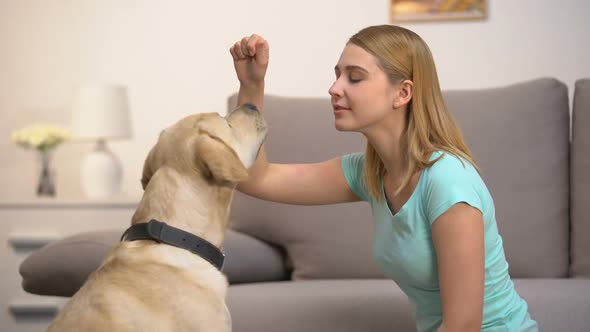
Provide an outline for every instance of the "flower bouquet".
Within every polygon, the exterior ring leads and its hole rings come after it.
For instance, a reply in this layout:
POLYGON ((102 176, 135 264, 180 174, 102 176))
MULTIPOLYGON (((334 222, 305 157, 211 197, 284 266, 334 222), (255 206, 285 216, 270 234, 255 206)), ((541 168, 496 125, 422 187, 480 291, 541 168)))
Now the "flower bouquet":
POLYGON ((55 188, 54 173, 51 164, 51 158, 53 150, 60 144, 71 139, 71 135, 70 131, 57 125, 47 124, 35 124, 14 131, 11 135, 12 141, 19 146, 37 151, 39 155, 40 165, 39 181, 37 187, 37 195, 42 196, 55 196, 55 188))

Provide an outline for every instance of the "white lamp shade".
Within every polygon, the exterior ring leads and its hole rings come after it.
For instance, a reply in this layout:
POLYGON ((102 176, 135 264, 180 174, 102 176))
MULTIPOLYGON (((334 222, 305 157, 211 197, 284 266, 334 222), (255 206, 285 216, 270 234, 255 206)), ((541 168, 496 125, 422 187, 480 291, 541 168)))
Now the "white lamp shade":
POLYGON ((130 114, 128 104, 128 99, 126 87, 115 85, 96 85, 92 86, 84 86, 79 89, 73 105, 72 125, 73 137, 80 139, 89 139, 93 140, 102 139, 120 139, 129 138, 131 134, 130 114))

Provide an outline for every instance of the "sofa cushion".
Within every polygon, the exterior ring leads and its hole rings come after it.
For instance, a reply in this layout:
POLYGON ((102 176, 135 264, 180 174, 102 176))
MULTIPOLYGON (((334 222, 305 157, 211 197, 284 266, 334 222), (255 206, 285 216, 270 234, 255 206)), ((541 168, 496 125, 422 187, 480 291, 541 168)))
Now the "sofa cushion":
POLYGON ((407 298, 401 290, 390 280, 310 280, 306 281, 263 283, 231 286, 226 301, 232 317, 232 332, 257 332, 262 331, 285 332, 303 331, 308 332, 348 332, 369 331, 373 332, 416 331, 411 307, 407 298))
POLYGON ((77 234, 49 244, 29 255, 18 268, 22 278, 22 286, 24 290, 30 293, 42 295, 71 296, 80 288, 87 278, 100 264, 110 249, 120 238, 123 230, 107 230, 77 234))
POLYGON ((590 204, 588 204, 590 196, 590 91, 590 78, 576 81, 574 94, 573 109, 571 171, 571 234, 572 238, 571 249, 571 275, 574 277, 590 277, 590 233, 590 204))
MULTIPOLYGON (((355 331, 388 332, 392 331, 405 332, 416 330, 411 307, 405 295, 391 280, 309 280, 293 282, 279 282, 230 286, 227 298, 227 302, 232 318, 234 332, 253 332, 264 331, 285 332, 304 331, 308 332, 355 331)), ((590 322, 587 318, 590 311, 590 279, 514 279, 516 290, 528 302, 530 315, 538 323, 540 331, 560 331, 577 332, 590 331, 590 322)))
POLYGON ((590 321, 587 316, 590 312, 590 280, 586 279, 513 279, 517 291, 527 302, 531 316, 538 323, 540 331, 554 331, 583 332, 590 331, 590 321))
MULTIPOLYGON (((100 264, 111 248, 119 241, 123 230, 108 230, 77 234, 52 243, 34 252, 24 260, 20 267, 23 289, 28 292, 41 295, 71 296, 80 288, 87 278, 100 264)), ((224 251, 226 255, 226 259, 223 269, 230 283, 253 282, 284 280, 288 275, 284 265, 283 253, 265 243, 245 234, 229 230, 226 235, 224 251)))
MULTIPOLYGON (((484 178, 494 198, 499 231, 503 237, 511 274, 518 277, 562 277, 567 275, 569 261, 569 196, 568 177, 569 124, 567 89, 564 84, 554 79, 540 79, 499 88, 443 92, 449 108, 464 130, 466 139, 482 169, 484 178)), ((293 268, 293 279, 334 278, 381 278, 383 274, 376 268, 372 258, 372 217, 367 203, 344 204, 333 206, 293 206, 262 201, 236 193, 232 212, 234 228, 249 234, 254 234, 269 242, 285 247, 293 268)), ((304 163, 321 161, 355 151, 365 151, 365 142, 360 134, 336 132, 329 99, 266 96, 263 108, 269 127, 268 139, 265 144, 270 161, 278 163, 304 163)), ((234 108, 236 100, 235 95, 229 99, 229 107, 234 108)))

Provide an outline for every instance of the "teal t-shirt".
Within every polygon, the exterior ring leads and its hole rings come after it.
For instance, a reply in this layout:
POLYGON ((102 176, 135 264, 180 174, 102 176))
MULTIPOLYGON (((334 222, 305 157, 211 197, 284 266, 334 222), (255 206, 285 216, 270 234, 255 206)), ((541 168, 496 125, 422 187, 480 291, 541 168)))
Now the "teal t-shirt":
POLYGON ((444 154, 434 165, 422 171, 416 188, 406 203, 393 214, 385 199, 378 201, 371 198, 362 180, 364 157, 362 153, 346 155, 342 157, 341 164, 346 179, 351 189, 359 198, 370 203, 375 226, 374 237, 374 257, 377 264, 385 275, 395 281, 409 298, 414 307, 418 331, 423 332, 436 331, 442 321, 442 307, 435 250, 432 238, 431 225, 442 214, 455 204, 463 202, 480 210, 483 214, 485 238, 485 283, 482 331, 490 332, 511 331, 537 331, 537 324, 529 316, 526 302, 517 294, 508 273, 508 264, 505 258, 502 239, 498 232, 495 216, 495 210, 492 198, 478 172, 470 163, 450 154, 438 151, 431 155, 431 161, 444 154))

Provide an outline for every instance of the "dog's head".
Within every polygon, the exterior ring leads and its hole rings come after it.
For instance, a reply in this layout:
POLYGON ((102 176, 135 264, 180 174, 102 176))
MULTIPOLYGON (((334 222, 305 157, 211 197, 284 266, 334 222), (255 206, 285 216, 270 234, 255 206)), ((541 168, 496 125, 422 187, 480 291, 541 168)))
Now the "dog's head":
POLYGON ((247 179, 248 175, 247 169, 251 167, 266 136, 266 124, 263 118, 255 106, 250 104, 245 104, 231 111, 224 117, 216 113, 201 113, 188 116, 162 131, 157 142, 148 155, 145 162, 141 182, 145 190, 154 174, 163 166, 170 167, 180 174, 194 176, 196 172, 209 181, 233 184, 247 179))

